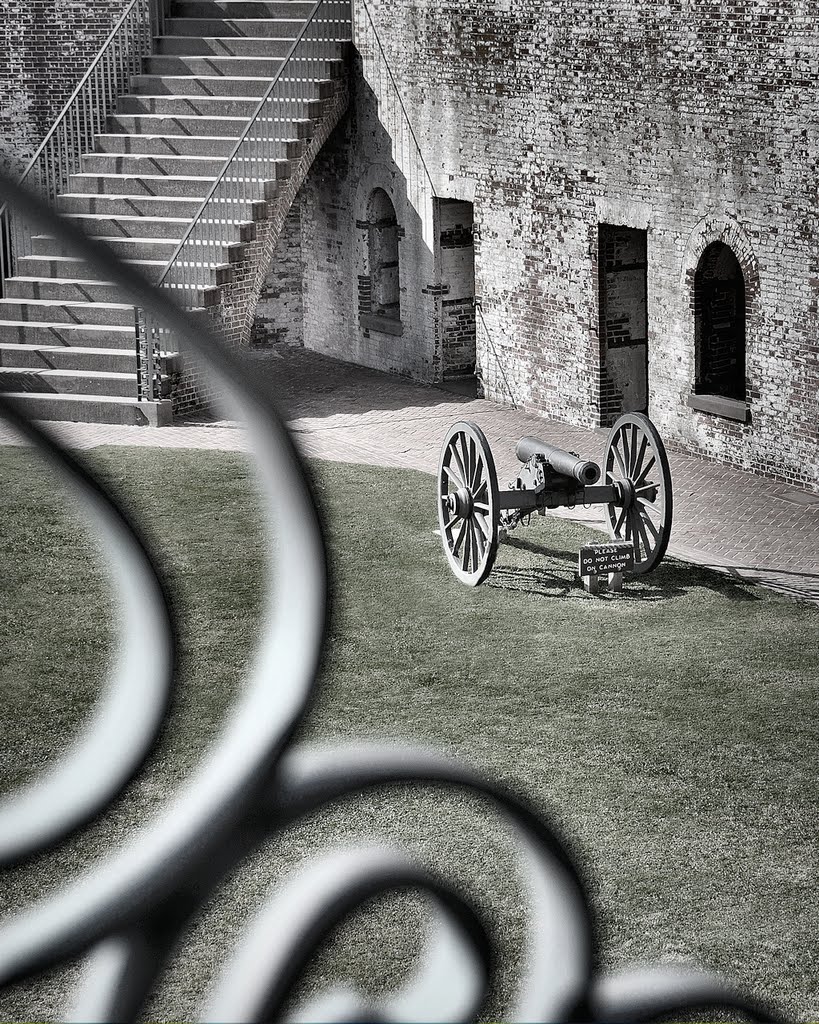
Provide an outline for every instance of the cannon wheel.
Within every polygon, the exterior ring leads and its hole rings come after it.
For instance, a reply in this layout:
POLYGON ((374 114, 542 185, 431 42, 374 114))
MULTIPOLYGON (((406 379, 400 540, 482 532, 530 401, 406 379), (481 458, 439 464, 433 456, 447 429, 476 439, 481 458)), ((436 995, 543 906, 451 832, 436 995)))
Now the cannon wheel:
POLYGON ((481 429, 475 423, 460 421, 451 427, 443 443, 438 472, 438 517, 443 548, 453 572, 460 581, 470 586, 478 586, 489 575, 495 560, 498 544, 498 523, 499 519, 497 474, 489 445, 481 429))
POLYGON ((626 413, 616 421, 610 432, 604 456, 605 482, 620 485, 623 500, 607 504, 607 525, 612 538, 633 541, 635 553, 634 575, 644 574, 656 567, 666 552, 671 530, 673 502, 670 469, 662 439, 651 421, 642 414, 626 413))

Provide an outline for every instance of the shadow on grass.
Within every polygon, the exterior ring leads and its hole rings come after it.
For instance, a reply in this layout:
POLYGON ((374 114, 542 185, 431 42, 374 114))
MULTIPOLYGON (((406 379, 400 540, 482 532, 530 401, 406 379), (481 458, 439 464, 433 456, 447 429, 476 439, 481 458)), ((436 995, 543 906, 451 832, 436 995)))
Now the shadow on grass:
POLYGON ((563 597, 592 598, 632 602, 659 602, 683 597, 693 590, 710 590, 729 600, 739 602, 753 602, 761 600, 751 581, 741 581, 711 569, 673 560, 665 560, 652 572, 643 576, 625 576, 622 591, 618 593, 607 590, 605 580, 601 580, 601 591, 596 595, 586 594, 577 572, 577 556, 564 551, 517 538, 508 538, 505 544, 543 559, 544 567, 496 565, 485 585, 492 587, 554 598, 563 597))

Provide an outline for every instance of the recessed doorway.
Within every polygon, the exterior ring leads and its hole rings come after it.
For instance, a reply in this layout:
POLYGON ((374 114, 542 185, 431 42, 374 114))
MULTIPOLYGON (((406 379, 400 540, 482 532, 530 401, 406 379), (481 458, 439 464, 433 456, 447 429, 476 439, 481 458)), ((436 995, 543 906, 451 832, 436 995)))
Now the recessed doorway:
POLYGON ((475 258, 474 243, 474 209, 472 203, 455 199, 440 198, 436 200, 440 263, 442 362, 442 378, 445 382, 474 379, 476 362, 475 258))
POLYGON ((648 412, 649 401, 648 382, 647 261, 647 231, 608 224, 599 224, 599 301, 601 354, 604 371, 601 420, 603 425, 610 425, 623 412, 648 412))

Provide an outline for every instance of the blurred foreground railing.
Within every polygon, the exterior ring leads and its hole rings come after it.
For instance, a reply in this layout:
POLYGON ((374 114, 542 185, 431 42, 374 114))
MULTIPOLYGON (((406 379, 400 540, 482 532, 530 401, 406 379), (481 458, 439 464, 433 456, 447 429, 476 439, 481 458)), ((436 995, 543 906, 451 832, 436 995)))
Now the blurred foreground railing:
MULTIPOLYGON (((321 525, 303 468, 283 422, 249 372, 213 335, 146 280, 1 174, 0 191, 25 216, 56 236, 178 335, 210 369, 247 428, 270 536, 266 631, 259 643, 245 689, 221 737, 194 777, 149 827, 57 892, 46 894, 0 924, 0 986, 81 956, 88 958, 72 1019, 95 1022, 143 1020, 146 1001, 175 946, 226 875, 266 839, 328 803, 375 786, 435 782, 474 790, 495 805, 513 826, 528 888, 528 924, 523 969, 503 1019, 534 1021, 643 1021, 691 1007, 727 1005, 763 1020, 770 1019, 710 974, 682 968, 641 968, 597 976, 597 934, 584 882, 552 826, 504 787, 430 751, 389 746, 315 748, 291 742, 314 686, 323 642, 327 593, 321 525)), ((298 976, 321 939, 350 911, 377 893, 409 885, 427 893, 435 928, 417 976, 399 993, 367 999, 350 987, 298 1009, 301 1020, 479 1020, 495 967, 488 907, 471 906, 444 878, 434 878, 396 850, 368 846, 319 854, 259 907, 237 950, 224 958, 219 975, 202 997, 202 1019, 219 1021, 271 1019, 281 1015, 298 976)), ((106 809, 141 765, 157 736, 173 681, 176 634, 161 575, 138 530, 98 480, 0 394, 0 412, 39 449, 59 479, 73 490, 103 546, 120 599, 120 651, 112 677, 91 723, 53 770, 0 802, 0 868, 61 843, 106 809)))

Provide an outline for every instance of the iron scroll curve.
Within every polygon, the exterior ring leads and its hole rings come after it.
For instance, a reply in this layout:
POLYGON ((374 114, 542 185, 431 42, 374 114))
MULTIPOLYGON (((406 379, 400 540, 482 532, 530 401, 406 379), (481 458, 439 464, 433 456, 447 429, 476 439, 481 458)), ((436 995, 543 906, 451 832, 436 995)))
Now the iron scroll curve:
MULTIPOLYGON (((562 841, 551 826, 506 789, 435 753, 400 747, 320 748, 293 745, 290 738, 313 688, 324 632, 326 593, 325 557, 319 520, 299 457, 280 418, 242 365, 212 335, 100 244, 91 240, 0 171, 0 193, 179 333, 219 379, 248 426, 270 531, 289 536, 268 568, 270 630, 259 647, 247 687, 210 759, 149 831, 92 867, 85 876, 0 923, 0 986, 80 955, 87 955, 87 970, 72 1016, 83 1020, 137 1020, 172 947, 221 879, 266 837, 332 801, 374 786, 432 781, 471 788, 495 802, 514 825, 527 864, 532 906, 527 965, 508 1015, 509 1020, 642 1020, 691 1007, 724 1005, 763 1021, 773 1019, 763 1008, 734 994, 720 979, 697 971, 633 970, 602 978, 593 972, 597 956, 594 924, 585 885, 562 841), (287 602, 277 599, 287 581, 287 602)), ((204 1019, 227 1019, 231 1008, 244 1020, 278 1015, 298 969, 325 929, 374 890, 411 883, 436 899, 441 919, 434 954, 446 955, 464 981, 462 1000, 442 1015, 433 971, 423 972, 416 989, 377 1006, 347 990, 321 1004, 323 1019, 377 1018, 474 1019, 479 1012, 493 963, 483 915, 442 882, 430 879, 394 851, 366 849, 352 858, 337 854, 312 865, 261 912, 244 939, 253 950, 275 910, 282 943, 264 959, 243 957, 241 948, 205 999, 204 1019), (294 887, 322 880, 310 913, 282 922, 280 913, 294 887)), ((108 531, 108 555, 116 572, 131 558, 141 574, 137 597, 150 607, 163 655, 151 667, 149 712, 120 762, 108 764, 108 782, 51 830, 20 826, 5 849, 5 864, 58 843, 103 810, 144 758, 162 714, 174 663, 174 633, 158 567, 152 563, 135 529, 104 488, 50 436, 0 395, 0 412, 28 436, 75 489, 91 522, 108 531)), ((35 786, 12 811, 36 822, 41 793, 35 786)), ((127 690, 128 677, 115 673, 106 702, 112 706, 127 690)), ((0 805, 0 816, 11 813, 9 802, 0 805)))

